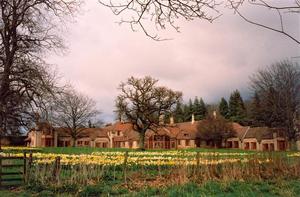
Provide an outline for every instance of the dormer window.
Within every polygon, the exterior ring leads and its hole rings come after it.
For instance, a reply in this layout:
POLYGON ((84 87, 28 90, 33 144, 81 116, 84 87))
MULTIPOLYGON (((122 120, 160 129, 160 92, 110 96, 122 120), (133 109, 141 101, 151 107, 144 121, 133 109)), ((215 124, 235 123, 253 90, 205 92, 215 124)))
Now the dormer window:
POLYGON ((188 137, 190 135, 186 133, 185 132, 184 137, 188 137))
POLYGON ((120 136, 120 131, 117 131, 117 136, 120 136))

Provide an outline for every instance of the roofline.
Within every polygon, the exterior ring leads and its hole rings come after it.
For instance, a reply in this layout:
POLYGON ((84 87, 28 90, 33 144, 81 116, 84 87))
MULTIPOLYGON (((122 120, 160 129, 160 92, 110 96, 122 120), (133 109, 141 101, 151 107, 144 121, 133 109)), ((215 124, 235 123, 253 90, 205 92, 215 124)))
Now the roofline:
POLYGON ((243 140, 244 140, 247 134, 250 129, 250 126, 248 126, 246 131, 242 138, 240 139, 243 140))

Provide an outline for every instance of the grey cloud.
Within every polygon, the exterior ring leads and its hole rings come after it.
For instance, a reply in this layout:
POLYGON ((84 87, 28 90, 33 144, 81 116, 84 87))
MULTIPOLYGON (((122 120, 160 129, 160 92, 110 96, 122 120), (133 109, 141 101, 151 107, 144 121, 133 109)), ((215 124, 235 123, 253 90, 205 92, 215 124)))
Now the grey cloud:
MULTIPOLYGON (((170 41, 156 42, 148 38, 141 32, 132 32, 129 26, 124 25, 120 26, 115 23, 119 18, 111 13, 109 9, 101 6, 95 1, 87 1, 85 8, 86 12, 79 16, 76 23, 69 25, 68 32, 65 36, 69 46, 69 53, 64 56, 51 56, 48 61, 57 65, 60 71, 67 81, 71 81, 76 88, 95 99, 103 113, 102 118, 106 121, 113 121, 114 100, 118 93, 117 88, 120 82, 131 76, 141 76, 150 75, 159 79, 161 84, 183 92, 185 99, 202 96, 207 103, 218 101, 221 96, 228 97, 233 90, 240 89, 247 97, 249 76, 257 69, 286 58, 300 55, 299 46, 281 35, 276 33, 267 31, 244 22, 239 18, 228 11, 225 15, 212 24, 202 21, 177 21, 181 27, 181 33, 176 33, 171 29, 159 32, 163 37, 174 38, 170 41)), ((299 26, 292 24, 292 31, 299 32, 299 26)))

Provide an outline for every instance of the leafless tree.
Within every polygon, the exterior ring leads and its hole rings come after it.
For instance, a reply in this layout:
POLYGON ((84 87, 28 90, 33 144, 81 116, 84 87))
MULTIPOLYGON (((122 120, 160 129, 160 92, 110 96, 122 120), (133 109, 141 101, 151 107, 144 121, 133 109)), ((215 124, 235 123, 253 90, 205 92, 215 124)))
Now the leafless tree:
POLYGON ((274 64, 264 69, 257 71, 251 78, 251 86, 253 93, 257 95, 260 99, 260 104, 261 108, 259 112, 263 114, 263 121, 266 126, 273 127, 281 127, 286 129, 287 133, 287 137, 291 140, 295 140, 296 131, 295 128, 295 120, 299 117, 300 101, 300 67, 298 64, 287 61, 283 61, 274 64))
MULTIPOLYGON (((300 44, 299 31, 297 36, 292 33, 288 31, 285 25, 285 19, 287 15, 289 17, 294 16, 299 22, 300 6, 300 0, 271 1, 273 0, 227 0, 229 3, 229 8, 233 9, 237 15, 241 17, 245 22, 258 26, 265 29, 280 33, 292 40, 298 44, 300 44), (242 8, 245 7, 263 10, 268 13, 271 13, 273 17, 278 19, 276 25, 272 25, 267 23, 263 21, 263 17, 261 17, 258 20, 252 19, 250 17, 243 13, 242 8)), ((299 23, 293 25, 298 25, 299 30, 299 23)))
POLYGON ((118 96, 116 100, 116 104, 117 112, 128 121, 132 123, 134 130, 140 134, 140 147, 143 151, 144 147, 145 134, 147 130, 151 130, 156 131, 157 127, 159 127, 159 120, 161 116, 166 114, 170 112, 175 105, 181 100, 182 96, 181 92, 174 91, 166 87, 160 86, 157 85, 158 80, 154 79, 148 76, 147 77, 141 78, 130 77, 126 82, 121 83, 119 89, 121 92, 118 96))
POLYGON ((72 15, 77 9, 79 5, 78 1, 72 0, 0 0, 0 126, 0 130, 2 134, 6 132, 6 127, 9 122, 6 116, 15 117, 18 110, 13 109, 17 106, 21 109, 26 111, 34 101, 33 99, 41 95, 41 91, 51 91, 51 77, 48 72, 45 72, 47 66, 43 60, 45 52, 63 48, 63 43, 57 32, 57 26, 58 22, 64 22, 67 17, 72 15), (8 114, 13 111, 15 114, 8 114))
POLYGON ((69 89, 64 93, 60 95, 54 103, 54 105, 52 108, 52 121, 53 125, 62 129, 65 129, 66 132, 70 134, 73 140, 73 146, 75 146, 76 141, 80 135, 85 129, 89 127, 89 122, 97 118, 100 112, 100 111, 96 110, 96 105, 95 101, 88 97, 79 93, 72 89, 69 89))
POLYGON ((214 146, 215 147, 222 147, 222 144, 229 138, 234 136, 235 135, 235 131, 233 129, 232 123, 229 122, 223 117, 220 114, 216 115, 208 114, 206 118, 200 122, 198 123, 197 128, 199 132, 200 136, 200 139, 205 141, 210 145, 214 146))
POLYGON ((179 32, 179 27, 175 23, 176 19, 183 18, 187 20, 192 20, 197 18, 212 22, 220 15, 217 10, 215 6, 221 4, 214 0, 192 0, 188 1, 184 0, 147 0, 143 1, 135 0, 99 0, 100 4, 109 7, 115 15, 124 15, 128 14, 128 19, 122 19, 120 23, 129 23, 131 27, 134 31, 138 26, 143 30, 145 34, 155 40, 161 40, 158 35, 151 34, 147 28, 146 21, 149 20, 154 23, 158 29, 165 29, 167 25, 169 25, 179 32))
POLYGON ((276 3, 270 0, 227 0, 223 1, 219 0, 147 0, 143 1, 135 0, 99 0, 100 4, 110 8, 115 15, 121 15, 127 19, 121 19, 120 23, 129 23, 134 31, 138 26, 143 30, 146 35, 156 40, 161 40, 156 34, 150 34, 148 22, 153 22, 158 29, 165 29, 167 24, 168 24, 178 31, 179 27, 175 23, 176 19, 182 18, 187 20, 202 19, 211 22, 222 15, 222 11, 225 7, 234 10, 235 13, 247 22, 269 30, 283 34, 298 44, 300 44, 300 39, 298 35, 294 35, 286 30, 284 23, 284 16, 289 15, 294 15, 298 20, 300 9, 300 0, 295 0, 279 1, 276 3), (279 28, 274 27, 270 24, 252 20, 243 13, 242 8, 251 6, 257 9, 265 9, 266 12, 274 14, 278 19, 279 28))

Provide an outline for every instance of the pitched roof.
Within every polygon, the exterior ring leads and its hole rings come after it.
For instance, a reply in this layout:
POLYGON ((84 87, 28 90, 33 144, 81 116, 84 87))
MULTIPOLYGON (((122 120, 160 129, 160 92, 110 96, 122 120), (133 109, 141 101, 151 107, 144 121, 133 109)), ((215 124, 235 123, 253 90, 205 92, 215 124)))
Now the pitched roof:
MULTIPOLYGON (((89 137, 93 139, 94 139, 98 137, 104 137, 108 138, 107 132, 104 129, 100 128, 83 128, 79 133, 79 137, 89 137)), ((55 129, 60 137, 70 137, 70 130, 67 128, 55 128, 55 129)))
POLYGON ((250 127, 246 127, 234 122, 232 124, 233 129, 235 132, 236 137, 238 137, 240 139, 244 139, 244 138, 249 130, 250 127))
POLYGON ((246 134, 244 138, 246 139, 249 138, 255 138, 259 141, 265 139, 272 139, 274 138, 273 134, 276 133, 278 137, 284 137, 284 131, 281 129, 276 128, 260 127, 252 127, 254 128, 250 128, 248 132, 246 134))

